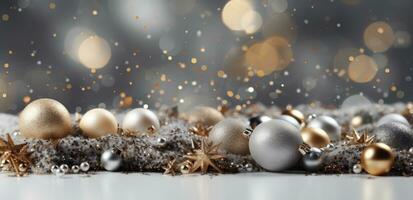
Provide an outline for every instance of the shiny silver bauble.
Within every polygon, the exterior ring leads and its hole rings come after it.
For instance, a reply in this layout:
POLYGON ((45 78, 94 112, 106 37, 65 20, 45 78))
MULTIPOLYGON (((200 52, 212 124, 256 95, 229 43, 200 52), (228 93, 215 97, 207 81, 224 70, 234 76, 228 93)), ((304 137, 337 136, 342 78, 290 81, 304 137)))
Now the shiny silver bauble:
POLYGON ((122 127, 123 129, 135 132, 144 133, 144 132, 148 132, 149 129, 153 128, 157 129, 156 130, 160 128, 160 123, 158 118, 155 113, 147 109, 141 108, 137 108, 128 112, 125 116, 123 120, 122 127))
POLYGON ((335 119, 329 116, 323 115, 321 116, 319 116, 312 120, 308 123, 307 127, 310 127, 319 128, 325 131, 328 135, 330 139, 330 140, 335 141, 339 140, 341 135, 341 127, 335 119))
POLYGON ((281 171, 289 169, 295 165, 301 157, 301 155, 298 150, 299 146, 303 143, 299 130, 294 126, 292 124, 280 119, 274 119, 261 124, 256 127, 250 136, 249 147, 252 158, 263 168, 270 171, 281 171))

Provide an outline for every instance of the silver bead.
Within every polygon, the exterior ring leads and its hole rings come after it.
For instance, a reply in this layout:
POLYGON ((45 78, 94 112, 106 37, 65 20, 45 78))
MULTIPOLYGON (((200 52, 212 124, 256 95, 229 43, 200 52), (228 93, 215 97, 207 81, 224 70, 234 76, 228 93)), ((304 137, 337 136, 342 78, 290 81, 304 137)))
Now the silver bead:
POLYGON ((55 174, 57 170, 58 169, 60 168, 56 165, 53 165, 50 170, 51 170, 52 173, 55 174))
POLYGON ((305 153, 303 157, 303 166, 306 171, 308 171, 313 172, 318 170, 322 167, 325 156, 324 152, 320 149, 318 148, 312 147, 309 152, 305 153))
POLYGON ((307 122, 309 122, 316 118, 318 116, 315 114, 309 114, 307 117, 307 122))
POLYGON ((160 137, 158 138, 157 139, 157 145, 158 147, 162 147, 166 146, 167 142, 165 138, 161 137, 160 137))
POLYGON ((335 141, 339 140, 341 135, 341 128, 337 121, 333 118, 329 116, 324 116, 319 116, 316 118, 310 121, 307 126, 310 127, 319 128, 325 131, 329 136, 330 140, 335 141))
POLYGON ((81 168, 77 165, 73 165, 71 168, 71 171, 76 174, 79 173, 80 169, 81 168))
POLYGON ((409 121, 408 123, 407 119, 403 116, 399 114, 393 113, 392 114, 388 114, 380 118, 376 124, 377 127, 387 123, 396 122, 401 123, 407 126, 410 126, 409 121))
POLYGON ((270 171, 283 171, 295 165, 301 157, 297 147, 304 142, 303 141, 299 130, 291 124, 283 120, 278 119, 274 119, 263 123, 256 127, 251 135, 249 142, 249 146, 252 158, 263 168, 270 171))
POLYGON ((119 151, 115 149, 108 149, 110 150, 106 150, 101 156, 101 164, 104 169, 108 171, 114 171, 118 169, 121 166, 122 160, 121 156, 119 151))
POLYGON ((69 169, 69 166, 66 164, 62 164, 60 167, 60 169, 64 171, 64 173, 68 173, 69 169))
POLYGON ((90 166, 88 162, 83 162, 80 164, 80 168, 83 172, 87 172, 89 170, 90 166))
POLYGON ((55 173, 56 176, 61 177, 66 174, 65 173, 61 168, 58 168, 55 173))
POLYGON ((251 172, 253 169, 253 165, 249 163, 246 163, 248 164, 244 164, 246 165, 244 166, 246 170, 246 171, 251 172))
POLYGON ((362 166, 360 164, 356 164, 352 167, 354 168, 352 169, 354 173, 358 174, 361 173, 362 169, 362 166))

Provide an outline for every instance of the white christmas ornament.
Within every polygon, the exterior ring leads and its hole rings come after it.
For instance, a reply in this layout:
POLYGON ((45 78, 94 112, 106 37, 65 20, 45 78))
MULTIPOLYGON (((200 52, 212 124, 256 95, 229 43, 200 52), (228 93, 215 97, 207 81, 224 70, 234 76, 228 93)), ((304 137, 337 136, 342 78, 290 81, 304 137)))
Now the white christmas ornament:
POLYGON ((156 129, 160 129, 160 123, 158 117, 151 111, 147 109, 141 108, 137 108, 128 112, 125 116, 123 120, 122 127, 123 129, 136 132, 147 132, 152 126, 156 129))
POLYGON ((299 145, 303 143, 299 130, 293 125, 286 121, 278 119, 267 121, 262 123, 255 128, 250 137, 249 147, 252 158, 262 167, 270 171, 281 171, 286 170, 294 166, 298 162, 301 157, 299 150, 298 152, 299 145))

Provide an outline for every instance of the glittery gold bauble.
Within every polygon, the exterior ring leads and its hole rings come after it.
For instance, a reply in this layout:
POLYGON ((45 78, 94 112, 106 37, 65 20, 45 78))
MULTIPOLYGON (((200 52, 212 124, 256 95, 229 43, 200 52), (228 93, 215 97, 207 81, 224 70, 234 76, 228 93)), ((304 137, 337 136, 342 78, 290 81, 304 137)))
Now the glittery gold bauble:
POLYGON ((390 171, 394 163, 395 157, 394 153, 391 148, 387 145, 383 143, 374 143, 376 144, 371 144, 366 147, 363 151, 361 155, 361 164, 364 170, 368 172, 369 174, 374 175, 384 175, 390 171))
POLYGON ((82 131, 84 135, 89 137, 94 138, 110 134, 114 134, 117 133, 118 124, 116 119, 112 113, 104 109, 98 108, 90 110, 84 114, 79 123, 79 126, 82 131))
POLYGON ((305 117, 303 113, 298 110, 292 109, 287 109, 282 112, 283 115, 287 115, 292 117, 301 125, 303 125, 305 121, 305 117))
POLYGON ((69 112, 62 104, 55 100, 51 99, 43 98, 45 99, 39 99, 32 102, 26 106, 19 116, 19 126, 22 136, 29 138, 54 139, 62 138, 70 134, 72 126, 69 112))
POLYGON ((220 121, 224 119, 224 116, 217 110, 215 108, 203 106, 197 106, 199 107, 195 107, 192 111, 190 111, 188 115, 188 119, 189 123, 197 124, 201 124, 208 127, 210 126, 214 126, 216 124, 220 121))
POLYGON ((301 135, 303 139, 303 141, 312 147, 322 148, 326 146, 330 143, 330 139, 327 133, 323 130, 319 128, 305 127, 307 128, 302 129, 301 131, 301 135))
POLYGON ((230 153, 244 155, 249 154, 249 141, 247 137, 243 132, 249 127, 248 123, 240 119, 230 118, 223 120, 216 124, 210 132, 208 137, 208 141, 215 145, 218 145, 220 149, 224 150, 230 153))

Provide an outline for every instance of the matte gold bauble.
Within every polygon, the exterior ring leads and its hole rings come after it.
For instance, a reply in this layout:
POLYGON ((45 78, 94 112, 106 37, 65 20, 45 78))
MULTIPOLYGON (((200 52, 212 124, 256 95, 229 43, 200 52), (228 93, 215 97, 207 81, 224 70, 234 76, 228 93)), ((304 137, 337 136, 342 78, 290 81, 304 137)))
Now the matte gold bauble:
POLYGON ((93 138, 99 137, 110 134, 116 134, 118 126, 117 121, 114 115, 110 112, 104 109, 98 108, 90 110, 84 114, 79 123, 79 126, 85 136, 93 138))
POLYGON ((383 143, 374 143, 376 144, 371 144, 366 147, 361 154, 361 164, 364 170, 368 172, 369 174, 378 176, 387 174, 391 169, 394 163, 395 157, 394 153, 391 148, 387 145, 383 143))
POLYGON ((312 147, 322 148, 327 146, 330 142, 330 139, 327 133, 323 130, 319 128, 305 127, 307 128, 302 129, 301 131, 301 135, 303 139, 303 142, 306 143, 312 147))
POLYGON ((202 106, 198 106, 191 110, 188 115, 188 119, 189 123, 196 124, 201 124, 207 127, 212 126, 216 124, 220 121, 224 119, 224 117, 221 112, 220 112, 214 108, 210 107, 202 106))
POLYGON ((43 98, 44 99, 39 99, 32 102, 26 106, 19 116, 19 125, 20 131, 22 136, 29 138, 52 139, 57 139, 65 137, 71 133, 72 127, 70 115, 67 109, 59 102, 53 99, 43 98))
POLYGON ((303 113, 301 111, 294 109, 288 108, 282 112, 283 115, 287 115, 292 117, 301 125, 303 125, 305 121, 305 117, 303 113))

